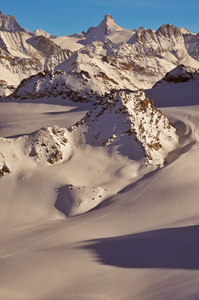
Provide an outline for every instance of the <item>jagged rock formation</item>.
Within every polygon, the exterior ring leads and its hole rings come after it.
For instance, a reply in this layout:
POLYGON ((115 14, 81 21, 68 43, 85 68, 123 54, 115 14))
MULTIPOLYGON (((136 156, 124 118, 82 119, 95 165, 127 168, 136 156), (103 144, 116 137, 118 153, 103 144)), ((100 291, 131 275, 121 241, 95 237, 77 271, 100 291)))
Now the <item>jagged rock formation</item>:
POLYGON ((39 130, 28 135, 21 136, 16 138, 0 138, 0 143, 1 147, 0 154, 0 176, 11 173, 13 165, 16 165, 24 162, 25 160, 28 164, 34 162, 39 163, 43 165, 50 165, 56 163, 60 163, 69 159, 72 154, 72 143, 70 135, 67 129, 56 126, 51 127, 46 127, 39 130))
POLYGON ((78 140, 79 136, 82 142, 95 146, 101 146, 105 147, 111 145, 111 147, 116 146, 119 148, 121 153, 129 153, 131 159, 139 160, 145 157, 146 161, 153 164, 163 164, 165 158, 168 152, 173 150, 177 141, 175 130, 170 124, 167 118, 158 110, 154 108, 152 100, 147 99, 143 91, 140 90, 136 92, 127 93, 122 91, 108 95, 108 96, 95 105, 95 109, 88 112, 84 118, 69 129, 78 140))
POLYGON ((0 177, 6 175, 4 174, 9 174, 10 172, 9 167, 8 169, 7 165, 4 164, 2 167, 0 165, 0 177))
POLYGON ((71 146, 69 142, 68 131, 65 129, 58 126, 52 127, 47 127, 40 130, 30 135, 25 137, 25 153, 34 158, 35 161, 46 161, 51 164, 53 164, 56 162, 61 162, 68 159, 72 153, 71 146))
POLYGON ((199 80, 199 71, 189 67, 187 67, 182 64, 183 65, 180 65, 169 72, 159 81, 153 86, 155 87, 164 86, 165 84, 172 83, 180 83, 187 82, 193 80, 199 80))
POLYGON ((24 79, 17 88, 7 99, 13 99, 13 98, 21 100, 28 99, 39 99, 49 97, 61 97, 64 99, 69 99, 76 102, 81 102, 96 101, 97 94, 91 89, 85 89, 85 86, 91 77, 88 73, 84 71, 78 72, 72 74, 59 70, 50 71, 44 70, 46 71, 41 72, 36 75, 33 75, 27 79, 24 79))

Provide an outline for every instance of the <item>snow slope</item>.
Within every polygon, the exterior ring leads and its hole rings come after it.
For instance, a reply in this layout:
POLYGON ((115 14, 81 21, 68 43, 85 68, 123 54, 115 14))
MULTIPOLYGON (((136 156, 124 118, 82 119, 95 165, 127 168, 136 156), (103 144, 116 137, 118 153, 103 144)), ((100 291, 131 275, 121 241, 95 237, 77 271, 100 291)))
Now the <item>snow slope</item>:
MULTIPOLYGON (((128 180, 129 175, 132 169, 133 173, 130 177, 139 177, 148 172, 159 167, 163 167, 165 159, 168 153, 175 149, 178 139, 175 133, 175 129, 170 125, 168 120, 161 112, 154 108, 152 102, 147 99, 143 91, 140 91, 128 94, 122 92, 111 95, 97 103, 87 112, 86 116, 73 125, 67 130, 59 126, 47 127, 41 129, 28 135, 16 136, 9 138, 1 138, 0 143, 1 147, 0 160, 1 183, 8 178, 21 178, 21 173, 27 172, 32 173, 31 169, 37 169, 36 174, 42 168, 43 172, 48 170, 49 174, 54 172, 49 170, 50 165, 61 163, 64 169, 74 163, 78 156, 82 156, 84 152, 89 152, 98 153, 107 160, 110 155, 110 163, 120 159, 122 161, 115 166, 117 175, 113 177, 121 176, 121 185, 123 181, 122 173, 126 175, 124 181, 128 180), (130 165, 130 169, 121 167, 125 160, 130 165)), ((111 179, 111 191, 104 193, 108 189, 101 184, 100 173, 105 166, 99 166, 99 171, 94 167, 95 163, 92 162, 92 173, 99 172, 98 176, 93 175, 95 185, 90 185, 88 178, 85 182, 80 179, 76 182, 76 175, 74 169, 68 173, 73 173, 69 183, 67 174, 67 186, 72 185, 72 195, 69 188, 66 192, 66 199, 55 205, 63 213, 68 216, 79 214, 88 210, 96 206, 113 193, 113 179, 111 179), (66 200, 69 193, 70 199, 68 205, 66 200), (94 201, 88 202, 88 195, 94 201), (82 198, 76 191, 83 193, 82 198)), ((7 194, 7 187, 3 188, 5 206, 8 209, 9 202, 13 196, 11 191, 7 194)), ((43 217, 35 216, 35 221, 41 220, 45 222, 45 213, 43 217)), ((88 172, 85 168, 88 162, 82 166, 82 172, 88 172)), ((34 194, 30 197, 37 206, 34 194)), ((112 170, 110 174, 108 171, 106 176, 111 178, 112 170)), ((0 221, 5 222, 3 214, 0 221)), ((63 171, 57 176, 60 178, 63 171)), ((6 216, 9 218, 9 209, 6 216)), ((18 221, 23 223, 23 219, 18 221)), ((14 215, 11 219, 15 220, 14 215)), ((54 214, 57 214, 56 209, 54 214)))
MULTIPOLYGON (((0 277, 1 281, 0 294, 2 299, 64 299, 67 294, 67 299, 143 299, 147 300, 172 299, 182 300, 189 299, 197 299, 199 291, 198 286, 198 213, 198 189, 199 113, 199 105, 189 106, 189 99, 184 99, 183 106, 180 105, 186 86, 191 98, 194 93, 193 82, 172 85, 172 89, 176 89, 175 106, 161 108, 176 128, 179 139, 178 147, 167 157, 167 166, 155 170, 150 167, 147 175, 143 176, 146 171, 137 163, 120 154, 112 153, 98 147, 85 146, 76 148, 72 158, 64 164, 60 163, 52 165, 46 162, 49 167, 38 167, 33 158, 28 157, 19 163, 15 173, 6 174, 0 178, 1 192, 1 224, 0 238, 1 242, 0 257, 1 268, 0 277), (102 202, 97 209, 74 217, 68 217, 82 211, 98 201, 102 202), (34 223, 45 218, 45 223, 34 223), (17 223, 23 225, 16 228, 17 223)), ((11 115, 25 113, 38 104, 43 111, 55 113, 47 115, 49 123, 59 122, 56 112, 60 111, 60 122, 64 122, 63 113, 66 110, 70 112, 64 115, 66 124, 72 110, 68 110, 68 106, 60 106, 51 104, 13 103, 1 103, 1 121, 8 106, 11 115)), ((169 97, 170 86, 152 89, 154 96, 161 98, 160 89, 169 97)), ((42 122, 41 115, 35 111, 34 122, 29 122, 29 129, 38 122, 42 122)), ((12 130, 16 135, 16 129, 21 127, 23 120, 20 116, 12 130)), ((4 123, 4 133, 11 132, 10 124, 4 123)))
MULTIPOLYGON (((40 56, 36 64, 38 69, 49 66, 47 70, 24 80, 6 101, 0 101, 0 291, 0 299, 12 300, 97 299, 169 300, 197 300, 199 295, 198 228, 199 208, 198 204, 199 186, 199 88, 197 71, 198 65, 198 35, 170 25, 161 26, 156 32, 141 28, 134 32, 122 30, 108 14, 99 26, 72 37, 60 38, 59 43, 69 43, 70 38, 82 48, 74 53, 54 46, 47 37, 34 36, 26 31, 3 32, 3 37, 14 37, 8 42, 2 41, 0 74, 4 75, 0 81, 2 92, 9 77, 10 84, 30 72, 36 72, 34 57, 21 58, 31 48, 40 56), (21 44, 17 44, 18 57, 7 52, 14 38, 28 34, 31 42, 28 47, 22 37, 21 44), (51 56, 41 54, 43 42, 58 51, 51 56), (164 80, 151 89, 137 91, 137 86, 150 87, 163 77, 168 78, 178 83, 168 82, 164 80), (175 67, 184 62, 189 67, 175 67), (121 44, 120 35, 124 34, 125 41, 121 44), (23 51, 19 50, 24 45, 23 51)), ((13 23, 8 21, 6 29, 13 23)))
POLYGON ((163 83, 157 83, 156 87, 146 90, 145 91, 148 98, 152 98, 154 103, 155 107, 160 107, 161 111, 163 106, 164 107, 193 106, 198 105, 199 101, 198 92, 199 94, 199 83, 198 76, 199 75, 195 74, 195 79, 192 79, 188 81, 176 83, 168 83, 163 80, 163 83))
POLYGON ((33 33, 37 36, 43 36, 47 38, 54 37, 50 35, 52 34, 50 34, 41 29, 37 29, 39 30, 35 30, 33 33))

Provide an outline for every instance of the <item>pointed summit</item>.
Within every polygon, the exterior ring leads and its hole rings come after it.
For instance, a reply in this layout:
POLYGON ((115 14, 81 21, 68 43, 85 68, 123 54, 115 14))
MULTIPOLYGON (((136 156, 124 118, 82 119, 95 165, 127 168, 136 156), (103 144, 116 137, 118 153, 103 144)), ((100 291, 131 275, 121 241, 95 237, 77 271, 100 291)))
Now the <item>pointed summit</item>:
POLYGON ((119 27, 113 19, 111 15, 109 14, 105 15, 105 16, 103 20, 95 29, 99 30, 105 35, 110 34, 112 32, 117 31, 122 29, 123 28, 119 27))
POLYGON ((106 36, 114 32, 122 30, 122 28, 118 26, 111 16, 110 14, 106 14, 102 22, 96 27, 90 27, 87 32, 86 34, 86 38, 92 41, 96 41, 97 40, 103 42, 105 41, 105 36, 106 36))
POLYGON ((106 14, 104 18, 105 19, 112 19, 113 20, 112 16, 110 14, 106 14))
POLYGON ((9 31, 13 32, 20 31, 24 31, 24 29, 19 25, 14 16, 6 15, 4 15, 0 10, 0 31, 9 31))

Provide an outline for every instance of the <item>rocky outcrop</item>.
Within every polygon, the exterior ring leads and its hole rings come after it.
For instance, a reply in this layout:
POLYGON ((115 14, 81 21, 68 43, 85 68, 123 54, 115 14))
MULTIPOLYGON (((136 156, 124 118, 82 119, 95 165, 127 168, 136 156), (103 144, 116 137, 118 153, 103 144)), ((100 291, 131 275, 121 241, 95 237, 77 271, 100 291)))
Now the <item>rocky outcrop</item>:
POLYGON ((27 158, 43 164, 52 164, 67 161, 73 153, 73 147, 78 147, 83 144, 87 144, 96 147, 103 147, 107 149, 116 149, 121 155, 126 156, 133 160, 140 161, 154 165, 163 166, 165 158, 170 151, 174 150, 178 139, 175 133, 175 129, 171 126, 167 118, 157 109, 153 105, 153 101, 146 98, 145 93, 141 90, 134 92, 129 92, 121 91, 113 92, 98 100, 84 117, 74 125, 68 129, 63 128, 56 126, 43 128, 33 133, 16 138, 9 139, 1 138, 0 141, 1 146, 0 161, 2 167, 6 159, 10 162, 18 160, 17 153, 20 153, 19 157, 22 157, 21 152, 27 158))
POLYGON ((21 100, 32 99, 38 99, 50 97, 60 97, 64 99, 69 99, 76 102, 86 102, 91 101, 95 93, 94 90, 88 90, 80 89, 81 86, 84 87, 88 79, 89 74, 82 70, 81 72, 73 74, 69 73, 65 73, 65 72, 61 70, 57 70, 51 71, 46 70, 41 72, 26 79, 24 79, 13 93, 6 98, 9 99, 17 99, 21 100))
POLYGON ((167 118, 158 110, 154 108, 152 100, 147 99, 143 91, 141 90, 135 92, 128 92, 122 91, 113 93, 102 99, 96 104, 94 109, 87 113, 83 119, 69 129, 73 133, 76 138, 81 137, 82 142, 97 146, 109 147, 109 145, 118 147, 122 153, 122 146, 125 142, 125 148, 128 144, 130 148, 128 154, 131 159, 143 159, 145 156, 145 162, 153 164, 163 164, 165 158, 168 152, 174 149, 177 141, 177 137, 175 134, 175 130, 170 124, 167 118))
POLYGON ((154 85, 154 87, 164 86, 165 84, 172 83, 180 83, 187 82, 192 80, 199 79, 199 70, 194 70, 193 68, 187 67, 182 64, 175 68, 171 71, 167 73, 166 74, 163 78, 154 85))
POLYGON ((43 161, 53 164, 57 162, 61 162, 68 159, 72 152, 68 137, 68 133, 67 129, 62 128, 58 126, 48 127, 43 128, 36 132, 30 135, 25 137, 25 148, 26 153, 36 161, 38 162, 43 161))
POLYGON ((1 151, 0 152, 0 177, 10 173, 17 168, 13 166, 15 165, 23 163, 23 159, 30 163, 33 162, 44 165, 51 165, 56 163, 60 163, 66 161, 71 157, 72 153, 72 144, 71 137, 67 129, 56 126, 51 127, 49 126, 27 135, 25 135, 15 138, 0 138, 1 151), (8 165, 8 161, 9 163, 9 168, 8 165))
POLYGON ((0 177, 10 173, 9 167, 5 164, 1 167, 0 165, 0 177))

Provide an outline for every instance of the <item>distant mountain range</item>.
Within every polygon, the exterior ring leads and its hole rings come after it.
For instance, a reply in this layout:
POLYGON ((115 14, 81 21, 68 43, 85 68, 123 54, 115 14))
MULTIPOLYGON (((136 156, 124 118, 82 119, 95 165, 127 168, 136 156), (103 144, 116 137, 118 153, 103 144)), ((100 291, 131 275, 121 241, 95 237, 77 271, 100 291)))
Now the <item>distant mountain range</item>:
MULTIPOLYGON (((96 27, 89 28, 87 32, 84 32, 70 36, 56 37, 47 33, 42 30, 38 30, 31 32, 23 28, 19 25, 14 17, 4 15, 0 11, 0 95, 9 95, 14 91, 22 80, 31 76, 36 75, 34 81, 37 86, 32 92, 26 89, 27 96, 30 98, 32 93, 33 98, 47 92, 45 84, 41 84, 37 81, 42 78, 42 82, 49 79, 43 75, 37 75, 40 72, 47 74, 55 70, 60 70, 65 72, 60 74, 62 85, 64 84, 63 94, 66 95, 65 90, 71 90, 78 95, 78 99, 83 98, 89 101, 93 96, 102 95, 113 90, 125 89, 134 90, 141 88, 149 88, 153 86, 169 72, 173 69, 182 64, 186 66, 191 67, 194 73, 199 67, 199 34, 194 34, 183 28, 178 28, 171 25, 163 25, 156 31, 141 28, 134 30, 129 30, 119 27, 110 15, 106 15, 102 22, 96 27)), ((49 92, 55 94, 54 80, 50 81, 49 92)), ((20 97, 19 89, 14 95, 20 97)), ((31 83, 34 79, 31 77, 31 83)))
MULTIPOLYGON (((177 28, 172 25, 163 25, 156 31, 140 28, 136 30, 127 30, 118 26, 110 15, 106 15, 103 21, 96 27, 92 27, 86 32, 65 37, 55 37, 41 30, 31 32, 21 28, 14 17, 4 16, 1 12, 0 17, 0 89, 2 96, 2 100, 31 100, 46 101, 49 97, 55 99, 68 99, 78 102, 92 102, 93 106, 83 119, 79 120, 75 125, 69 128, 48 127, 19 139, 10 139, 9 144, 19 143, 19 148, 23 147, 23 152, 38 162, 43 161, 50 163, 61 162, 70 157, 73 146, 86 143, 92 146, 109 147, 110 145, 118 149, 122 155, 127 156, 135 161, 139 160, 155 165, 163 165, 166 155, 175 148, 178 138, 168 120, 162 113, 153 106, 153 101, 146 98, 143 89, 161 86, 161 85, 199 79, 199 34, 194 34, 185 29, 177 28)), ((6 152, 8 140, 2 138, 1 143, 6 152)), ((1 170, 3 174, 3 161, 1 170)))

